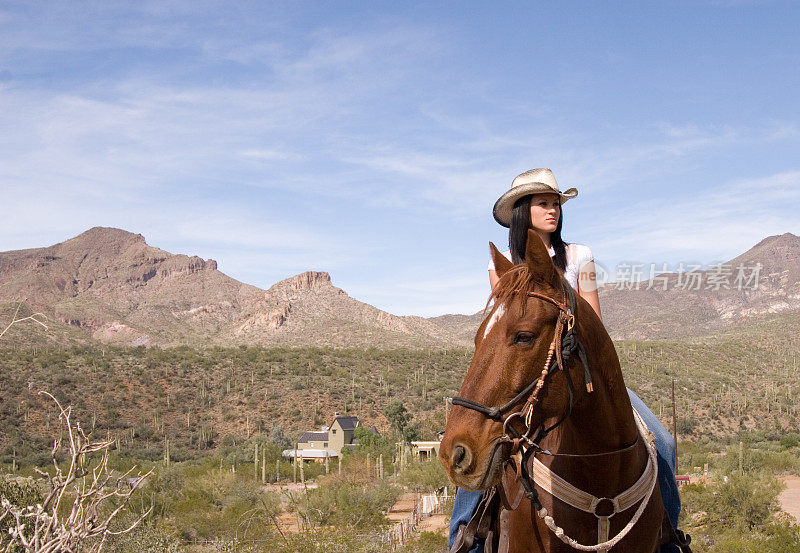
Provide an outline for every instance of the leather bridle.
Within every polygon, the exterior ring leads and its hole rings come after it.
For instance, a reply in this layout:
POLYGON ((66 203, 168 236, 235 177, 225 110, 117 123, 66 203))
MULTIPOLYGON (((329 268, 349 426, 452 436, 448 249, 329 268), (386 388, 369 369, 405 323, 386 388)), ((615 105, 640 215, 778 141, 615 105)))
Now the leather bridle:
POLYGON ((536 292, 528 292, 527 296, 534 297, 552 304, 558 308, 559 312, 553 338, 541 374, 501 407, 491 407, 470 399, 456 396, 451 398, 451 403, 479 412, 489 419, 502 423, 504 434, 498 443, 510 442, 512 446, 512 455, 521 449, 524 450, 521 466, 521 480, 527 497, 539 505, 538 494, 533 485, 533 480, 528 472, 528 458, 537 451, 548 454, 551 452, 542 449, 539 444, 550 432, 566 420, 572 412, 575 394, 572 379, 565 364, 576 352, 583 366, 587 392, 593 392, 592 380, 584 348, 577 338, 575 326, 576 298, 572 287, 562 282, 562 297, 566 296, 563 302, 536 292), (559 370, 564 373, 569 391, 569 404, 562 416, 552 425, 546 428, 540 426, 536 428, 532 426, 532 417, 534 408, 539 401, 538 395, 548 377, 559 370), (520 434, 513 424, 518 417, 527 425, 524 434, 520 434), (511 412, 513 408, 524 401, 524 406, 519 410, 511 412))

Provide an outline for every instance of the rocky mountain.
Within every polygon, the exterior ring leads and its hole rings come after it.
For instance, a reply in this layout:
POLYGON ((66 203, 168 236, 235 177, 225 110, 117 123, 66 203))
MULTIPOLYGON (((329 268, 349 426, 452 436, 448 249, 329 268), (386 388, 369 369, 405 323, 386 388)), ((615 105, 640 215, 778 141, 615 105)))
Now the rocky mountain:
POLYGON ((434 323, 448 329, 462 340, 473 344, 477 330, 486 315, 483 309, 471 315, 455 314, 448 314, 430 318, 429 320, 434 323))
POLYGON ((605 285, 599 292, 604 321, 612 336, 617 339, 667 339, 714 333, 760 318, 780 313, 800 312, 800 237, 787 233, 766 238, 744 253, 729 261, 701 270, 694 270, 688 265, 683 273, 666 273, 640 283, 638 287, 630 282, 605 285))
POLYGON ((467 345, 450 330, 421 317, 407 316, 395 316, 352 298, 343 290, 332 285, 330 275, 325 272, 308 271, 277 283, 264 293, 254 305, 244 310, 236 322, 220 336, 238 343, 382 348, 399 347, 462 347, 467 345))
MULTIPOLYGON (((305 345, 344 347, 413 348, 470 347, 484 312, 429 318, 395 316, 350 297, 345 291, 334 286, 328 273, 309 271, 284 280, 265 290, 240 282, 220 272, 215 261, 171 253, 147 245, 143 236, 118 229, 95 227, 74 238, 46 248, 0 252, 0 308, 4 314, 23 301, 26 309, 44 312, 51 320, 47 340, 65 344, 98 342, 125 345, 305 345)), ((716 267, 698 269, 687 265, 684 272, 657 275, 653 280, 620 282, 606 285, 599 292, 604 321, 614 339, 673 339, 721 332, 749 321, 775 314, 800 315, 800 237, 788 233, 766 238, 745 253, 716 267)), ((5 338, 24 342, 26 333, 16 329, 5 338)))
MULTIPOLYGON (((673 339, 720 332, 776 314, 796 314, 800 319, 800 237, 787 233, 766 238, 741 255, 729 261, 703 270, 686 265, 682 274, 674 273, 657 274, 653 280, 637 278, 636 269, 632 268, 628 279, 601 287, 599 293, 604 322, 613 339, 673 339)), ((471 315, 445 315, 430 320, 449 328, 464 340, 471 340, 484 317, 483 310, 471 315)), ((648 275, 650 268, 644 267, 648 275)))
MULTIPOLYGON (((220 272, 215 261, 175 254, 149 246, 142 235, 112 228, 95 227, 67 241, 47 247, 0 253, 0 303, 9 307, 22 301, 28 309, 43 312, 50 320, 50 334, 68 342, 98 342, 125 345, 225 345, 238 344, 261 345, 310 345, 348 347, 459 347, 467 344, 449 330, 420 317, 397 317, 349 297, 346 292, 333 286, 327 273, 310 271, 279 282, 266 291, 240 282, 220 272)), ((20 337, 19 330, 10 336, 20 337)))

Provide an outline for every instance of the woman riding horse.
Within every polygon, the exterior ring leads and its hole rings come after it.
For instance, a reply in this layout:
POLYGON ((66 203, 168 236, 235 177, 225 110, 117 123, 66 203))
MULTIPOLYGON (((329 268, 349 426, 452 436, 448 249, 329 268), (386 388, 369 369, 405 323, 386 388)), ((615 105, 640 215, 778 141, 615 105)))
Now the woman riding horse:
MULTIPOLYGON (((593 257, 589 248, 585 245, 564 242, 561 235, 563 221, 562 204, 579 194, 575 188, 560 192, 553 173, 548 169, 534 169, 515 177, 511 188, 499 198, 494 207, 494 216, 498 223, 509 228, 509 251, 502 254, 514 264, 524 263, 529 236, 537 236, 546 248, 554 263, 569 284, 591 307, 600 319, 601 318, 593 257)), ((631 403, 654 436, 657 449, 658 481, 665 508, 673 528, 677 526, 677 521, 680 510, 680 499, 675 478, 675 444, 672 436, 636 394, 627 389, 631 403)), ((450 546, 452 546, 460 526, 466 524, 472 516, 482 496, 483 491, 469 491, 459 488, 455 499, 450 528, 450 546)), ((492 289, 497 285, 499 278, 494 262, 489 260, 489 278, 492 289)), ((678 551, 677 547, 671 544, 662 547, 661 553, 678 551)), ((469 553, 483 552, 483 545, 479 540, 469 553)))

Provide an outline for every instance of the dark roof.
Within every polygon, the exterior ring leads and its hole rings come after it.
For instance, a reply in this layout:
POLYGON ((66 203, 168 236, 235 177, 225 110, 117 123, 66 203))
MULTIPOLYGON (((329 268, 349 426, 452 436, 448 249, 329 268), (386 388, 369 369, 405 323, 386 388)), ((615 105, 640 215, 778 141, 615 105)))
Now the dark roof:
POLYGON ((328 441, 328 432, 315 432, 305 432, 298 441, 299 442, 324 441, 328 441))
POLYGON ((334 424, 337 420, 344 431, 349 431, 353 430, 359 426, 359 422, 358 417, 354 416, 339 416, 334 419, 334 424))

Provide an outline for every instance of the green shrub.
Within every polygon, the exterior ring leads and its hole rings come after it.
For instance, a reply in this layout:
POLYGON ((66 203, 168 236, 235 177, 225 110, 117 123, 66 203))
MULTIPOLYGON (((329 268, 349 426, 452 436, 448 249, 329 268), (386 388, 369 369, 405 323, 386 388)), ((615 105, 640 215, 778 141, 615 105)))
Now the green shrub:
POLYGON ((339 478, 330 478, 315 489, 309 489, 305 496, 300 498, 293 507, 297 514, 307 527, 316 528, 323 526, 334 526, 338 528, 362 528, 372 529, 383 526, 389 522, 383 514, 390 508, 401 494, 401 489, 384 482, 374 483, 351 477, 339 478))
MULTIPOLYGON (((771 451, 759 449, 753 449, 745 447, 742 452, 742 469, 745 474, 756 474, 764 472, 774 473, 793 472, 800 470, 800 459, 792 452, 787 450, 781 451, 771 451)), ((731 447, 719 461, 719 469, 725 474, 731 474, 739 472, 739 452, 738 447, 731 447)))
POLYGON ((779 510, 777 499, 782 484, 774 477, 769 475, 732 475, 728 476, 727 482, 721 481, 704 486, 700 485, 691 485, 681 488, 687 515, 691 512, 703 513, 703 521, 713 527, 724 529, 734 529, 741 532, 747 532, 765 527, 773 513, 779 510))
POLYGON ((435 532, 422 531, 417 539, 411 541, 407 544, 399 549, 397 553, 446 553, 448 549, 448 542, 447 537, 435 532))
POLYGON ((180 550, 181 542, 177 537, 167 532, 152 525, 145 525, 137 528, 129 534, 120 536, 112 542, 113 550, 119 553, 178 553, 180 550))
POLYGON ((696 418, 690 415, 681 417, 677 421, 677 430, 680 435, 692 435, 697 427, 698 426, 698 422, 696 418))
POLYGON ((184 485, 169 506, 167 518, 182 538, 189 542, 204 539, 231 539, 237 536, 241 539, 260 539, 269 534, 273 525, 273 520, 280 512, 280 503, 275 493, 264 490, 249 474, 211 471, 187 478, 184 485))
POLYGON ((358 443, 355 448, 346 448, 341 452, 346 456, 354 455, 360 457, 370 456, 372 458, 377 458, 381 453, 384 457, 385 469, 389 467, 388 460, 392 459, 396 452, 394 443, 389 441, 385 436, 375 433, 368 429, 363 427, 357 427, 354 431, 354 438, 358 443))
POLYGON ((759 531, 745 534, 730 530, 722 532, 715 541, 709 553, 797 553, 800 549, 800 529, 792 518, 787 515, 768 524, 759 531))
MULTIPOLYGON (((32 506, 42 502, 43 497, 40 489, 35 481, 31 478, 21 477, 3 474, 0 477, 0 499, 5 499, 15 506, 22 507, 32 506)), ((5 544, 3 538, 7 537, 10 524, 8 520, 0 520, 0 543, 5 544)), ((20 545, 12 546, 11 552, 21 551, 20 545)))
POLYGON ((270 541, 261 551, 272 553, 389 553, 391 550, 388 544, 381 543, 379 535, 374 534, 365 536, 361 531, 358 535, 347 529, 326 529, 320 530, 313 530, 297 534, 286 534, 285 538, 280 539, 276 538, 270 541))
POLYGON ((406 486, 413 491, 425 493, 433 492, 441 489, 449 484, 449 480, 443 467, 438 460, 433 459, 428 461, 416 462, 411 464, 400 473, 398 477, 400 483, 406 486))

